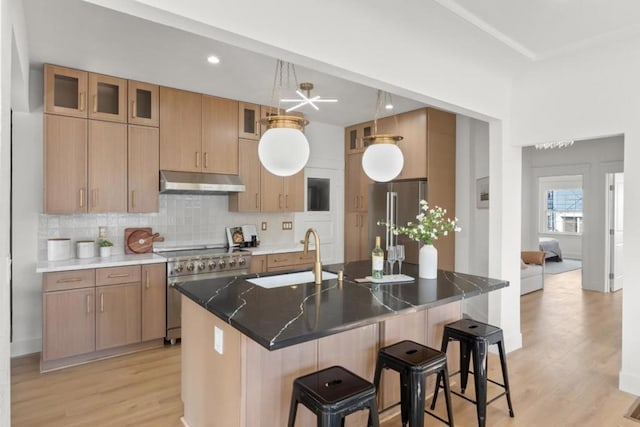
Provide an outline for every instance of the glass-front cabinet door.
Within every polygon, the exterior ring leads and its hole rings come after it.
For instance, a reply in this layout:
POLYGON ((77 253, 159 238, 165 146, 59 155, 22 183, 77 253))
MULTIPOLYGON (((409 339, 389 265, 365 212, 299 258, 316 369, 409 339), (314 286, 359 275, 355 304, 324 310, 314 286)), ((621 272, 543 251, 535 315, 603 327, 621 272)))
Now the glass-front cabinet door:
POLYGON ((128 123, 147 126, 159 127, 159 86, 141 82, 129 80, 128 83, 128 123))
POLYGON ((239 138, 258 140, 260 137, 260 125, 259 121, 261 117, 260 114, 261 109, 260 105, 247 103, 243 102, 239 102, 239 129, 238 134, 239 138))
POLYGON ((45 113, 55 114, 83 118, 87 118, 87 90, 88 72, 47 64, 45 64, 44 69, 45 78, 44 97, 44 107, 45 113))
POLYGON ((127 121, 127 80, 101 74, 89 73, 89 118, 94 119, 126 123, 127 121))

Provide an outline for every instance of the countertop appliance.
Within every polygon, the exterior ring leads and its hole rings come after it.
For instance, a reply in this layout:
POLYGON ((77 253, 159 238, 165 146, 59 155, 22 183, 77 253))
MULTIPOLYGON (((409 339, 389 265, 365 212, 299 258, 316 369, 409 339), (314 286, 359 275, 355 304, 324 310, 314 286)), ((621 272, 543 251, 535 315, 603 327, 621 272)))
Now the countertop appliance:
POLYGON ((167 329, 165 338, 173 344, 181 335, 181 302, 180 293, 172 286, 178 282, 185 282, 213 278, 243 275, 248 273, 251 260, 251 251, 234 248, 229 248, 223 245, 201 245, 199 246, 191 246, 156 249, 156 253, 167 258, 167 329))
POLYGON ((369 240, 369 247, 373 249, 375 242, 375 236, 381 236, 381 246, 385 251, 385 260, 387 246, 401 244, 405 245, 405 262, 417 264, 418 258, 419 244, 405 236, 396 236, 389 232, 387 227, 377 225, 378 220, 405 226, 409 222, 415 220, 420 211, 419 201, 427 199, 427 180, 410 180, 396 182, 380 183, 373 183, 369 185, 368 194, 369 240))

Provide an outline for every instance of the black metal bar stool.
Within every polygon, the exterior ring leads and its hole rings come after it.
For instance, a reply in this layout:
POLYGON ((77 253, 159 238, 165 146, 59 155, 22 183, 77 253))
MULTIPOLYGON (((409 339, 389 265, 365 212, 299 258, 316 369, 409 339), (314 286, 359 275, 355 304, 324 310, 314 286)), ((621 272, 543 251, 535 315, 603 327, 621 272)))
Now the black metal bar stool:
POLYGON ((317 415, 317 427, 335 427, 344 426, 344 418, 351 413, 368 408, 369 412, 368 426, 373 427, 379 427, 375 387, 369 382, 340 366, 334 366, 300 377, 294 380, 288 423, 288 427, 294 427, 298 403, 302 404, 317 415))
MULTIPOLYGON (((442 352, 446 353, 449 340, 458 340, 460 344, 460 362, 461 388, 462 394, 452 391, 452 393, 476 405, 479 427, 484 427, 486 423, 486 406, 501 397, 506 395, 510 416, 514 417, 510 394, 506 361, 503 342, 503 333, 501 328, 490 325, 470 319, 462 319, 455 322, 445 325, 442 343, 442 352), (503 378, 502 384, 487 378, 487 354, 488 346, 494 344, 498 346, 503 378), (473 373, 475 387, 476 399, 473 400, 464 395, 468 380, 468 373, 473 373), (504 388, 503 392, 487 402, 487 381, 504 388), (473 371, 469 371, 470 359, 473 354, 473 371)), ((432 401, 431 408, 435 407, 441 380, 441 374, 439 374, 436 383, 436 387, 432 401)), ((451 375, 457 375, 457 371, 451 375)))
MULTIPOLYGON (((380 377, 383 369, 392 369, 400 374, 401 396, 401 410, 402 426, 406 427, 408 421, 410 427, 423 427, 425 412, 446 424, 453 427, 453 418, 449 392, 449 387, 446 354, 442 352, 409 340, 405 340, 380 349, 378 353, 374 382, 375 387, 379 390, 380 377), (425 409, 425 383, 428 376, 436 373, 444 379, 444 387, 448 421, 425 409)), ((382 411, 398 405, 394 404, 382 411)))

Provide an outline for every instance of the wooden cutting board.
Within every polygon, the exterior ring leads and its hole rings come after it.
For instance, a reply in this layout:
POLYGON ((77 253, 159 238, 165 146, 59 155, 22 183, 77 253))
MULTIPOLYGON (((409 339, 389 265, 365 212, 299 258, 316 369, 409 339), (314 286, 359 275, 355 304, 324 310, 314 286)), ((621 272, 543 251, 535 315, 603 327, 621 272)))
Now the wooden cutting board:
POLYGON ((148 227, 144 228, 129 228, 125 229, 124 243, 125 243, 125 254, 135 254, 148 253, 152 252, 153 242, 159 235, 158 233, 154 234, 152 232, 152 228, 148 227))

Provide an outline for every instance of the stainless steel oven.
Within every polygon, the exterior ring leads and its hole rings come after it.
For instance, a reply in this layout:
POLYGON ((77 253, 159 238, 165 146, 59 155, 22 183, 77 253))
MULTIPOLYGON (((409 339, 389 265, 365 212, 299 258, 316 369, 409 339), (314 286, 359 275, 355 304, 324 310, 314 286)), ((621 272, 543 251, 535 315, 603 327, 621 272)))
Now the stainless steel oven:
POLYGON ((181 295, 174 287, 174 283, 247 274, 250 266, 251 252, 245 250, 216 246, 198 246, 194 247, 165 248, 158 250, 158 254, 167 258, 167 327, 165 339, 170 340, 173 345, 181 335, 181 295))

